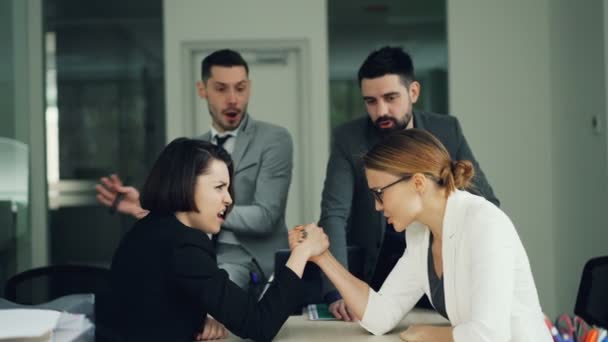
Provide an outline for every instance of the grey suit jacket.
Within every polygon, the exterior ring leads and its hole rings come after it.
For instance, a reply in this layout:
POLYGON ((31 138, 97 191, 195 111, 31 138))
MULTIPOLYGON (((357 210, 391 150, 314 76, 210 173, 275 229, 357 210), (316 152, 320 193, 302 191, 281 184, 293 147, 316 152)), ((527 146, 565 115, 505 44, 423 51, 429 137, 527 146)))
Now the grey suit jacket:
MULTIPOLYGON (((381 213, 376 211, 374 200, 369 191, 362 163, 361 156, 382 139, 380 135, 367 115, 337 127, 332 136, 332 146, 322 196, 320 226, 324 229, 330 240, 330 250, 343 265, 348 265, 346 249, 347 244, 361 247, 364 253, 363 280, 369 283, 373 275, 384 236, 386 221, 381 213)), ((437 137, 447 148, 452 159, 473 161, 476 175, 473 181, 475 188, 471 192, 479 194, 499 206, 499 202, 469 147, 463 134, 459 122, 452 116, 414 111, 414 127, 428 131, 437 137)), ((336 288, 324 277, 323 292, 325 295, 336 288)))
MULTIPOLYGON (((247 114, 238 132, 232 157, 234 164, 234 175, 235 205, 223 225, 218 240, 222 242, 241 244, 257 261, 267 277, 273 272, 275 250, 288 248, 287 229, 285 222, 285 215, 288 192, 292 176, 293 158, 293 145, 290 133, 285 128, 255 120, 247 114)), ((198 138, 211 141, 211 132, 208 132, 198 138)), ((217 261, 221 261, 221 254, 217 261)))

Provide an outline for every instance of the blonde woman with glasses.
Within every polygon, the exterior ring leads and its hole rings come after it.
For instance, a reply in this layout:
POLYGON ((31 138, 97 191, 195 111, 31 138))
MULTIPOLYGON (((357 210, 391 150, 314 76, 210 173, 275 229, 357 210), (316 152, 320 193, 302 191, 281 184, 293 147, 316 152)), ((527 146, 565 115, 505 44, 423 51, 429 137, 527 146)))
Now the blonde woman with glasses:
MULTIPOLYGON (((316 263, 334 284, 361 325, 375 335, 387 333, 398 324, 424 294, 428 296, 436 310, 450 321, 451 326, 443 327, 415 325, 400 334, 404 341, 508 342, 550 342, 552 339, 545 324, 528 258, 515 228, 505 213, 485 199, 465 191, 475 173, 471 161, 452 161, 445 147, 431 134, 423 130, 409 129, 393 134, 377 145, 362 158, 370 191, 375 200, 375 209, 381 211, 397 232, 406 231, 407 248, 378 292, 352 275, 327 251, 310 260, 316 263)), ((297 228, 290 232, 290 245, 293 249, 304 239, 297 228)))

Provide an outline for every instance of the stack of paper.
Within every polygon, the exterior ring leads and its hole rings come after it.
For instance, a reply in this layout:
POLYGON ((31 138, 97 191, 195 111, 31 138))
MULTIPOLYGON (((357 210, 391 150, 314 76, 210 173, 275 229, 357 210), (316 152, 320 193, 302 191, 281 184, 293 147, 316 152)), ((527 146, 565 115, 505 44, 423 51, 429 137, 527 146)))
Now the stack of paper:
MULTIPOLYGON (((62 312, 56 327, 53 332, 54 334, 53 341, 64 342, 73 341, 82 336, 88 332, 92 340, 94 336, 93 324, 82 314, 73 314, 65 312, 62 312)), ((78 340, 89 340, 87 338, 78 340)))
POLYGON ((59 312, 50 310, 28 309, 10 309, 6 310, 0 310, 0 340, 11 339, 17 340, 26 339, 41 339, 42 342, 48 337, 49 342, 53 330, 56 326, 60 316, 59 312))
POLYGON ((93 337, 94 333, 94 328, 91 322, 83 314, 73 314, 51 310, 31 309, 9 309, 5 310, 0 310, 0 342, 11 341, 19 342, 26 341, 47 341, 62 342, 72 341, 86 334, 93 337))

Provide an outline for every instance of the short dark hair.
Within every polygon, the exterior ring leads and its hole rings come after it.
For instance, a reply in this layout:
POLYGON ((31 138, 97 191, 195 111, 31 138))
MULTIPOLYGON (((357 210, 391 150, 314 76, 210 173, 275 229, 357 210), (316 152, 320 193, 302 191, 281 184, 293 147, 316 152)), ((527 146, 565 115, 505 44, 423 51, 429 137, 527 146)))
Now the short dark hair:
POLYGON ((359 86, 363 79, 369 79, 376 78, 391 74, 395 74, 399 76, 403 84, 407 87, 415 80, 414 68, 412 59, 409 54, 400 47, 394 47, 386 46, 372 52, 365 60, 359 70, 358 75, 359 86))
POLYGON ((210 54, 203 59, 201 63, 201 79, 205 84, 211 76, 211 68, 214 66, 232 67, 237 66, 243 66, 246 71, 247 76, 249 72, 248 64, 239 53, 233 50, 227 49, 221 49, 223 50, 218 50, 210 54))
MULTIPOLYGON (((160 154, 153 166, 142 190, 142 207, 152 213, 163 214, 168 214, 179 212, 199 211, 194 200, 195 188, 198 176, 207 173, 212 160, 223 161, 228 167, 230 182, 228 190, 232 198, 234 193, 233 184, 233 162, 227 151, 206 141, 186 138, 177 138, 167 145, 160 154)), ((227 210, 226 214, 231 210, 231 205, 227 210)))

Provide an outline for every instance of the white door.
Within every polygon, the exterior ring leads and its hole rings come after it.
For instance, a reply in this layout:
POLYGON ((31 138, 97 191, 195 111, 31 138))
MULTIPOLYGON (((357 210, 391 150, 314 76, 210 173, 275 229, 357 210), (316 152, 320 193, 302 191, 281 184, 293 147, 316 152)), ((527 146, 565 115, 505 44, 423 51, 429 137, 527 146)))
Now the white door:
MULTIPOLYGON (((302 117, 302 107, 299 102, 300 86, 300 72, 301 68, 298 50, 278 47, 274 48, 240 48, 236 45, 233 49, 240 52, 249 65, 249 76, 252 82, 251 96, 248 111, 253 118, 275 124, 286 128, 291 134, 294 145, 294 165, 286 212, 286 221, 288 228, 304 222, 303 199, 302 185, 304 181, 302 169, 299 167, 302 154, 301 147, 302 147, 300 130, 302 126, 299 121, 302 117)), ((206 102, 197 98, 194 101, 194 114, 192 119, 198 135, 209 130, 211 123, 211 119, 206 102)), ((205 47, 205 49, 197 50, 191 59, 193 75, 200 75, 200 62, 205 56, 219 48, 205 47)))

